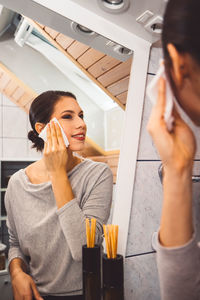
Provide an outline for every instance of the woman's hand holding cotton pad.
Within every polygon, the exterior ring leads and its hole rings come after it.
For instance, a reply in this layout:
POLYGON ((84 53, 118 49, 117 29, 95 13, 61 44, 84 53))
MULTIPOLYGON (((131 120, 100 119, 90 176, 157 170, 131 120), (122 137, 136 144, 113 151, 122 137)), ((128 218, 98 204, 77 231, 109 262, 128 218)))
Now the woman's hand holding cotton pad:
MULTIPOLYGON (((64 142, 67 148, 69 146, 69 142, 66 135, 65 134, 63 129, 60 124, 56 118, 54 118, 50 121, 53 121, 58 124, 61 130, 61 131, 63 138, 64 142)), ((46 143, 47 139, 47 127, 48 123, 44 128, 39 135, 40 139, 41 137, 46 143)))
POLYGON ((147 94, 149 97, 153 105, 154 103, 155 105, 158 95, 158 84, 159 80, 161 77, 165 79, 166 83, 166 104, 164 116, 164 119, 166 123, 167 128, 169 132, 172 131, 173 127, 174 117, 173 118, 172 113, 174 102, 174 96, 169 83, 166 76, 165 71, 164 64, 162 60, 160 63, 160 66, 156 75, 152 81, 150 83, 147 88, 147 94))

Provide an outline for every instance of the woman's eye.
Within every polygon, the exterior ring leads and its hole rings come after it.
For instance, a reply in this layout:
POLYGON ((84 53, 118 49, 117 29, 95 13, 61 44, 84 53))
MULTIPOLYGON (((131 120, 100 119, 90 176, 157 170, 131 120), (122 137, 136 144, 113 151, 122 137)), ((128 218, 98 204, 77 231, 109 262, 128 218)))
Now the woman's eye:
POLYGON ((82 114, 78 116, 82 119, 84 119, 84 115, 82 114))
POLYGON ((70 115, 65 115, 61 117, 64 119, 71 119, 73 117, 70 115))

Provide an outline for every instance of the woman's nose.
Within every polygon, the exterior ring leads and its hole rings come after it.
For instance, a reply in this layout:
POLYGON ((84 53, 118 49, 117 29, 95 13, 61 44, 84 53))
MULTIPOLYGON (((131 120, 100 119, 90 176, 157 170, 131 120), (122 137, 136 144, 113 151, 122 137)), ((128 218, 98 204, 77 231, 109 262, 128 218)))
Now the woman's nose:
POLYGON ((78 129, 79 128, 82 127, 80 128, 85 128, 86 126, 85 122, 82 118, 78 116, 77 120, 77 124, 76 124, 78 129))

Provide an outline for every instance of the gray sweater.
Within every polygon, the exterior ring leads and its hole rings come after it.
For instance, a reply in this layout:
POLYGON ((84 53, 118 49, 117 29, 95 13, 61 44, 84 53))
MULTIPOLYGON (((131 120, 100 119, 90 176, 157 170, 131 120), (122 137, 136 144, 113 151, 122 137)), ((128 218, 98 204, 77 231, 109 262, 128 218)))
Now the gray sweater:
POLYGON ((200 250, 199 245, 194 236, 189 242, 181 247, 176 247, 172 248, 162 247, 158 241, 157 256, 157 263, 160 281, 161 297, 162 300, 200 300, 200 250))
POLYGON ((9 264, 13 258, 20 257, 27 265, 29 273, 35 282, 41 295, 67 295, 82 294, 82 245, 86 244, 85 223, 85 218, 97 218, 97 229, 96 234, 98 243, 102 242, 102 224, 107 222, 109 216, 112 197, 112 189, 113 183, 111 170, 106 164, 94 162, 88 159, 85 159, 68 173, 69 178, 75 198, 59 209, 57 208, 52 188, 51 182, 39 184, 32 184, 29 180, 24 169, 19 170, 10 178, 6 194, 5 201, 8 218, 7 223, 9 234, 10 247, 9 252, 9 264))

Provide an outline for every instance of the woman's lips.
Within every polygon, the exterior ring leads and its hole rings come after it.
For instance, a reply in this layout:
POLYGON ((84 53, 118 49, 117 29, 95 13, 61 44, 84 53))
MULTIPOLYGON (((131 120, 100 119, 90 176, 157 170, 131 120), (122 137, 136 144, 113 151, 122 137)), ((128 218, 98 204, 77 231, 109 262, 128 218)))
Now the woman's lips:
POLYGON ((78 140, 83 141, 85 140, 85 135, 83 134, 76 134, 78 135, 73 135, 72 137, 78 140))

